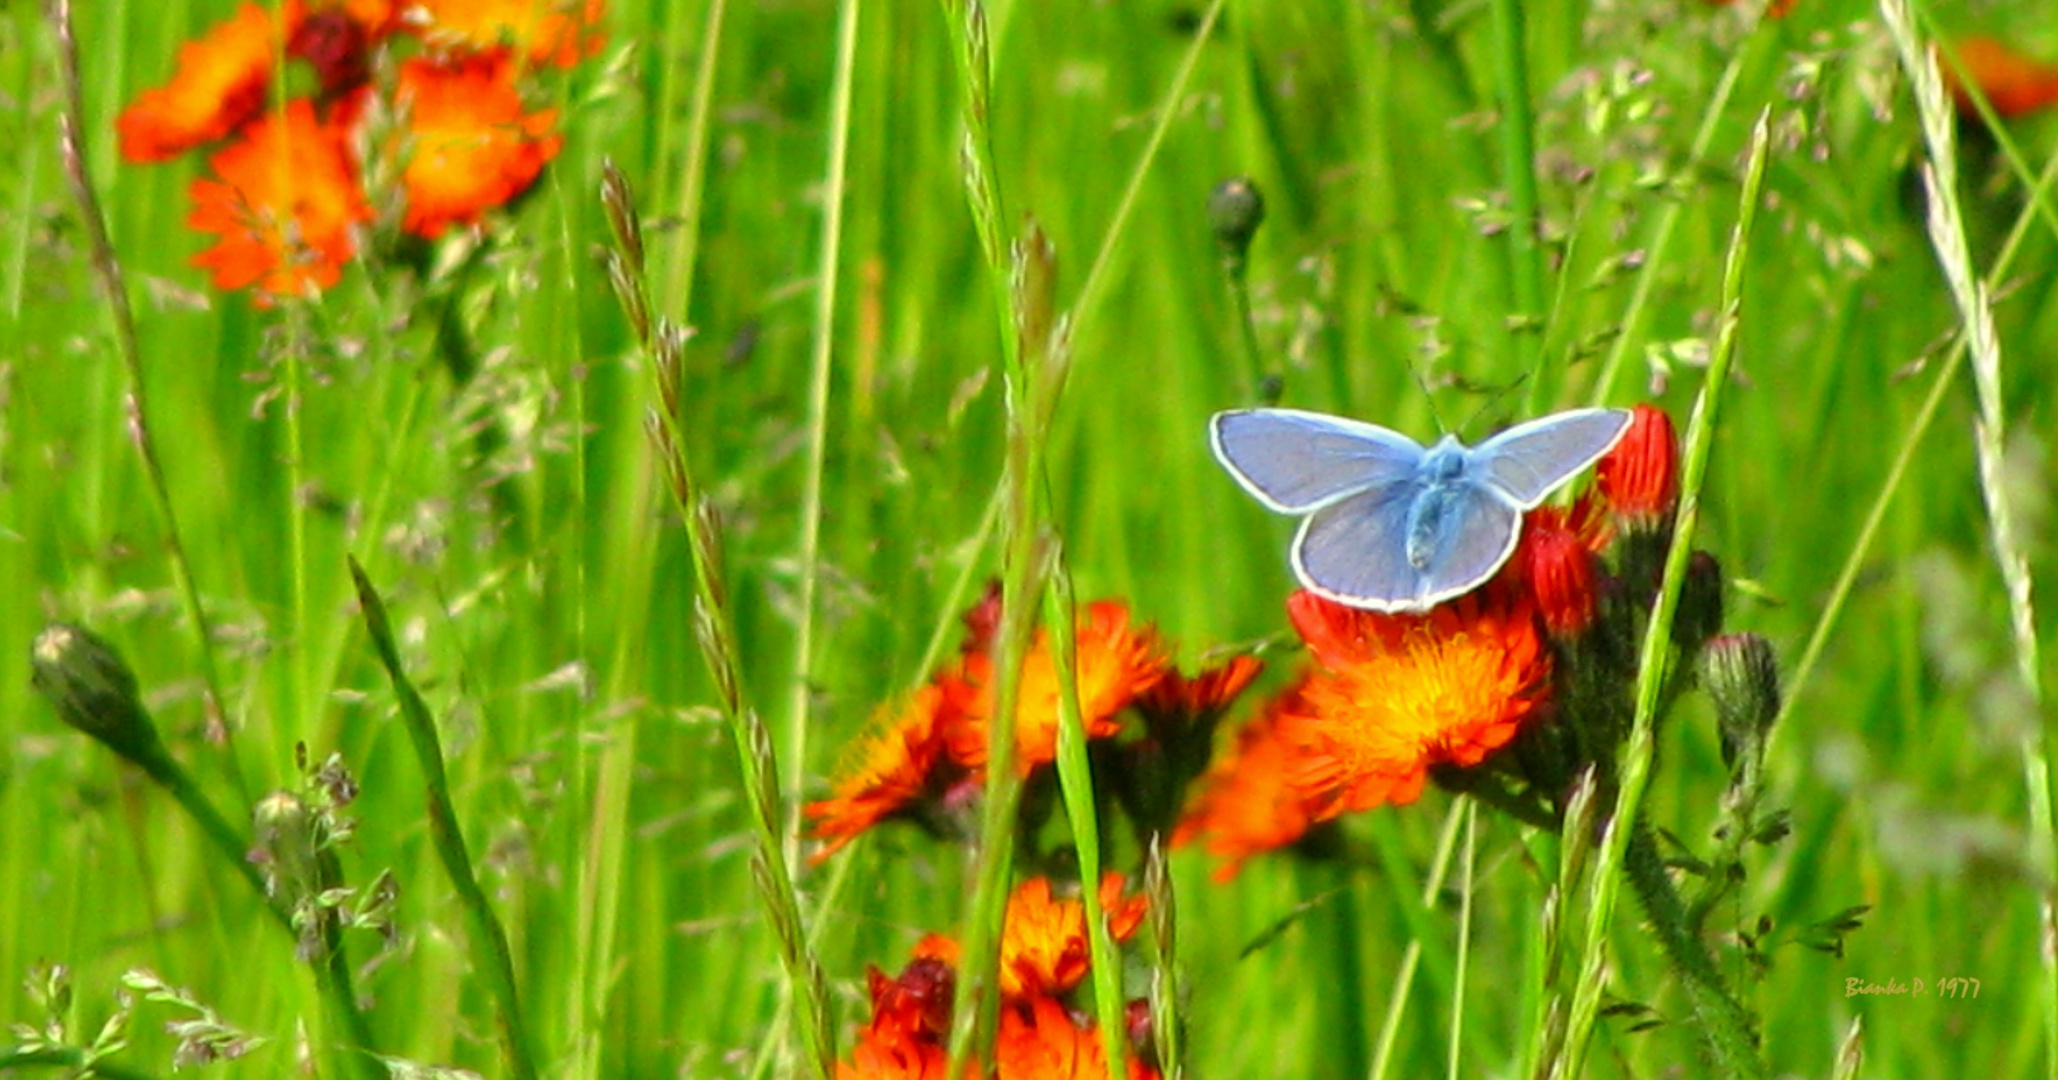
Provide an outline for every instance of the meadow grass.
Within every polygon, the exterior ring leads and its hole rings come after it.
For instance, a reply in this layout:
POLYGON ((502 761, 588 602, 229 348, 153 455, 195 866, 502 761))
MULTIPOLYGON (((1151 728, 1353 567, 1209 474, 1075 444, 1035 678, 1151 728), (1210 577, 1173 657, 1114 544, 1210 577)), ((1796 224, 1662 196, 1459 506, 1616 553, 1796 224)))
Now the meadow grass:
MULTIPOLYGON (((1921 123, 1904 74, 1933 38, 1990 32, 2058 56, 2032 12, 1916 9, 1899 46, 1869 5, 1802 1, 1782 20, 1677 0, 1640 4, 994 4, 975 50, 963 5, 613 3, 604 52, 548 80, 567 143, 529 198, 433 256, 373 248, 316 302, 263 308, 207 284, 183 219, 200 158, 136 167, 114 153, 113 121, 227 0, 76 3, 84 160, 134 307, 134 368, 65 172, 58 40, 41 4, 0 10, 0 131, 15 154, 0 206, 0 649, 0 1018, 90 1043, 128 969, 148 968, 263 1044, 225 1070, 275 1076, 309 1055, 325 1074, 362 1064, 327 1050, 337 1011, 268 906, 159 786, 61 725, 30 687, 29 646, 52 620, 91 627, 132 665, 167 749, 234 826, 269 791, 310 793, 294 751, 340 756, 361 787, 335 874, 360 889, 391 871, 395 949, 354 984, 382 1055, 508 1076, 494 977, 478 965, 479 898, 504 930, 529 1053, 545 1076, 802 1075, 866 1016, 865 966, 897 970, 921 933, 964 930, 1008 870, 902 827, 813 865, 798 820, 881 708, 929 676, 988 578, 1007 580, 1006 650, 1080 601, 1119 595, 1195 661, 1225 647, 1262 643, 1275 689, 1298 662, 1283 615, 1289 523, 1250 503, 1208 454, 1207 417, 1256 402, 1254 370, 1280 376, 1281 403, 1475 440, 1503 422, 1587 402, 1661 404, 1684 428, 1724 332, 1735 354, 1708 436, 1695 539, 1732 577, 1725 627, 1768 637, 1793 678, 1765 763, 1768 802, 1793 816, 1707 923, 1720 972, 1755 1017, 1770 1075, 1828 1076, 1862 1046, 1861 1076, 2052 1075, 2058 1008, 2038 910, 2050 895, 2047 613, 2030 584, 2049 581, 2055 219, 2037 188, 2054 132, 2045 116, 2010 120, 2006 140, 1921 123), (452 880, 405 713, 415 692, 431 717, 478 894, 452 880), (1237 297, 1208 222, 1210 190, 1245 175, 1267 200, 1237 297), (635 193, 645 327, 624 311, 608 266, 623 244, 600 190, 608 161, 635 193), (1764 197, 1723 306, 1747 141, 1765 114, 1764 197), (385 601, 397 690, 360 608, 353 558, 385 601), (1921 176, 1953 161, 1952 212, 1935 225, 1921 176), (34 969, 65 964, 73 995, 50 1015, 34 969), (163 497, 126 416, 139 381, 163 497), (1927 994, 1847 996, 1847 980, 1927 984, 1927 994), (810 964, 823 973, 827 1036, 809 1034, 810 964), (1520 205, 1533 200, 1545 229, 1523 252, 1520 205), (1950 977, 1979 979, 1977 999, 1939 998, 1950 977)), ((1554 996, 1587 988, 1580 963, 1607 960, 1583 1076, 1714 1075, 1688 1019, 1696 1006, 1630 903, 1588 935, 1589 891, 1562 887, 1556 838, 1438 790, 1354 817, 1343 861, 1257 857, 1229 884, 1193 849, 1168 855, 1176 954, 1159 997, 1194 1076, 1530 1075, 1554 996)), ((1727 778, 1710 707, 1692 694, 1650 731, 1646 820, 1704 858, 1727 778)), ((118 1068, 166 1075, 184 1006, 139 1004, 118 1068)), ((1612 897, 1622 849, 1575 857, 1612 897)), ((1074 814, 1089 812, 1074 746, 1060 759, 1074 814)), ((1114 841, 1093 857, 1140 876, 1143 853, 1114 841)), ((376 933, 345 933, 357 962, 380 952, 376 933)))

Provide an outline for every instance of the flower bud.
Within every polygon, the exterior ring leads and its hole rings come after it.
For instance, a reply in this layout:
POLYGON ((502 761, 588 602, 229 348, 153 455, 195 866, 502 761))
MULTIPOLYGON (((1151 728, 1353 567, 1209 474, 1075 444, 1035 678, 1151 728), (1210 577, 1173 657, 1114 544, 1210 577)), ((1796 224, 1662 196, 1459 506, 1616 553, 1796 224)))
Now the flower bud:
POLYGON ((1617 444, 1596 466, 1596 483, 1624 527, 1631 531, 1655 530, 1670 520, 1678 499, 1679 446, 1673 425, 1667 413, 1646 403, 1635 406, 1629 427, 1617 444))
POLYGON ((253 810, 254 845, 250 857, 263 873, 269 896, 291 903, 313 895, 324 887, 318 867, 315 828, 312 812, 305 801, 290 792, 277 791, 261 799, 253 810))
POLYGON ((32 643, 32 684, 52 705, 63 723, 97 740, 123 757, 139 763, 162 756, 158 735, 139 697, 137 679, 110 643, 82 627, 59 623, 48 626, 32 643))
POLYGON ((1781 697, 1776 658, 1768 641, 1755 633, 1722 635, 1710 641, 1701 659, 1701 678, 1717 709, 1724 759, 1732 768, 1740 758, 1757 755, 1762 749, 1764 737, 1780 711, 1781 697))
POLYGON ((1723 578, 1719 561, 1709 552, 1697 550, 1691 554, 1680 594, 1679 603, 1672 629, 1674 643, 1690 651, 1699 647, 1720 631, 1723 620, 1723 578))
POLYGON ((1265 210, 1263 197, 1252 180, 1239 177, 1222 181, 1211 191, 1208 202, 1208 214, 1212 230, 1225 259, 1238 267, 1242 264, 1255 233, 1264 220, 1265 210))
POLYGON ((1567 528, 1554 526, 1546 515, 1533 515, 1534 520, 1525 523, 1525 530, 1515 558, 1520 561, 1515 570, 1521 574, 1551 637, 1563 641, 1578 637, 1591 625, 1597 612, 1599 597, 1598 572, 1594 553, 1576 533, 1567 528))

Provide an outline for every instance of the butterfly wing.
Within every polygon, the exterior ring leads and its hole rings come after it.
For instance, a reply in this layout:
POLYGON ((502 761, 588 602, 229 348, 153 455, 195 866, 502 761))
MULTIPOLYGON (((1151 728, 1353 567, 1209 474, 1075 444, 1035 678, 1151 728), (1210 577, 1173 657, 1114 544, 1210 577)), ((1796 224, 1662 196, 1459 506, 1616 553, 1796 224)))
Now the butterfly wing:
POLYGON ((1473 473, 1507 497, 1518 510, 1532 509, 1562 484, 1588 467, 1615 446, 1629 427, 1631 415, 1628 411, 1615 409, 1577 409, 1540 418, 1507 429, 1470 450, 1473 473))
POLYGON ((1296 577, 1312 591, 1343 604, 1384 612, 1418 612, 1474 589, 1491 577, 1512 554, 1519 534, 1520 511, 1479 483, 1433 489, 1412 482, 1361 493, 1319 508, 1304 523, 1294 542, 1291 558, 1296 577), (1429 556, 1419 568, 1406 557, 1412 506, 1421 498, 1445 500, 1432 515, 1438 524, 1428 546, 1429 556))
POLYGON ((1220 464, 1252 495, 1277 513, 1305 514, 1355 494, 1385 489, 1414 479, 1424 452, 1421 446, 1404 435, 1379 426, 1318 413, 1284 409, 1253 409, 1218 412, 1211 421, 1211 445, 1220 464))

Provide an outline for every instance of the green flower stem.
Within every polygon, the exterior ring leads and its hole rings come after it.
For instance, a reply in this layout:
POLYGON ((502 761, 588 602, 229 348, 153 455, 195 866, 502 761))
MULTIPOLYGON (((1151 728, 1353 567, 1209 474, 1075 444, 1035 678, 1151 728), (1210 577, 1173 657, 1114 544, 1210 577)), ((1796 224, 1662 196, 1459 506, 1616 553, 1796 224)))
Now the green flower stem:
POLYGON ((772 925, 791 989, 790 998, 798 1003, 807 1074, 826 1080, 832 1074, 836 1055, 825 978, 804 925, 797 890, 782 849, 779 770, 768 727, 743 697, 742 669, 724 571, 721 532, 714 508, 694 477, 683 434, 687 427, 683 381, 685 331, 652 311, 641 224, 626 177, 610 161, 603 166, 601 200, 617 245, 606 260, 611 285, 652 371, 654 399, 648 426, 668 492, 685 525, 694 573, 694 634, 735 746, 754 839, 751 875, 772 925))
POLYGON ((475 967, 483 975, 497 1008, 497 1022, 509 1075, 519 1080, 533 1080, 537 1077, 523 1020, 506 933, 476 879, 451 799, 434 719, 402 668, 383 601, 354 556, 348 561, 370 640, 392 683, 404 723, 424 774, 430 830, 438 853, 456 891, 466 919, 475 967))
POLYGON ((829 151, 823 179, 823 231, 817 259, 807 398, 806 457, 800 512, 798 612, 791 700, 787 715, 784 748, 790 769, 783 795, 790 812, 785 830, 784 858, 789 864, 798 861, 799 828, 798 815, 804 795, 809 730, 812 726, 818 598, 821 574, 821 534, 835 317, 846 191, 859 6, 856 0, 843 0, 839 5, 836 57, 829 127, 829 151))
MULTIPOLYGON (((1509 318, 1512 341, 1520 341, 1543 315, 1543 255, 1539 238, 1540 202, 1535 171, 1534 118, 1529 97, 1529 76, 1522 5, 1525 0, 1491 0, 1500 111, 1499 125, 1502 174, 1511 216, 1509 260, 1513 308, 1509 318)), ((1513 355, 1522 356, 1525 350, 1516 345, 1513 355)))
POLYGON ((0 1048, 0 1074, 10 1074, 16 1070, 25 1071, 34 1068, 65 1070, 67 1075, 89 1075, 81 1071, 90 1066, 90 1075, 108 1080, 158 1080, 154 1074, 115 1063, 76 1047, 63 1046, 24 1050, 0 1048))
MULTIPOLYGON (((1671 631, 1691 553, 1714 428, 1738 344, 1743 269, 1762 188, 1770 138, 1768 113, 1761 112, 1753 128, 1741 191, 1739 212, 1724 267, 1720 305, 1722 315, 1711 360, 1686 433, 1676 525, 1662 584, 1648 624, 1640 656, 1634 720, 1620 759, 1619 787, 1606 823, 1593 874, 1585 937, 1562 1050, 1539 1063, 1551 1078, 1579 1078, 1598 1014, 1619 877, 1652 772, 1657 712, 1673 673, 1671 631)), ((1749 1055, 1735 1059, 1731 1076, 1762 1077, 1765 1069, 1753 1046, 1749 1055)))
POLYGON ((1623 866, 1631 888, 1636 892, 1660 945, 1688 994, 1700 1033, 1712 1060, 1729 1076, 1762 1075, 1754 1019, 1729 989, 1700 937, 1693 933, 1688 923, 1687 912, 1669 876, 1659 847, 1647 822, 1640 818, 1632 828, 1623 866))
POLYGON ((114 340, 130 384, 127 406, 130 434, 141 460, 184 612, 193 629, 202 683, 202 702, 210 738, 221 748, 220 763, 242 802, 250 802, 250 793, 234 751, 232 732, 221 704, 223 699, 210 629, 186 551, 151 428, 140 345, 123 270, 114 250, 87 164, 81 117, 85 114, 76 40, 71 13, 71 0, 47 0, 48 16, 57 37, 61 69, 60 156, 87 235, 92 267, 111 308, 114 340))

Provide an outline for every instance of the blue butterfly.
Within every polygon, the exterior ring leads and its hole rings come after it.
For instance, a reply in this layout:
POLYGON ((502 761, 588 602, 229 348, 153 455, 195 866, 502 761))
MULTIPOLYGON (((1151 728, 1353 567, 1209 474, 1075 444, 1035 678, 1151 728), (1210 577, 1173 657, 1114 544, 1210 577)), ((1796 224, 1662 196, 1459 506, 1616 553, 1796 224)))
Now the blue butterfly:
POLYGON ((1293 573, 1308 590, 1342 604, 1383 612, 1417 612, 1468 592, 1486 582, 1511 556, 1518 542, 1522 515, 1613 448, 1630 426, 1629 411, 1591 408, 1568 411, 1519 424, 1468 448, 1449 435, 1427 449, 1403 434, 1369 423, 1300 410, 1258 409, 1223 411, 1211 420, 1211 443, 1218 461, 1246 490, 1274 512, 1306 516, 1291 546, 1293 573))

